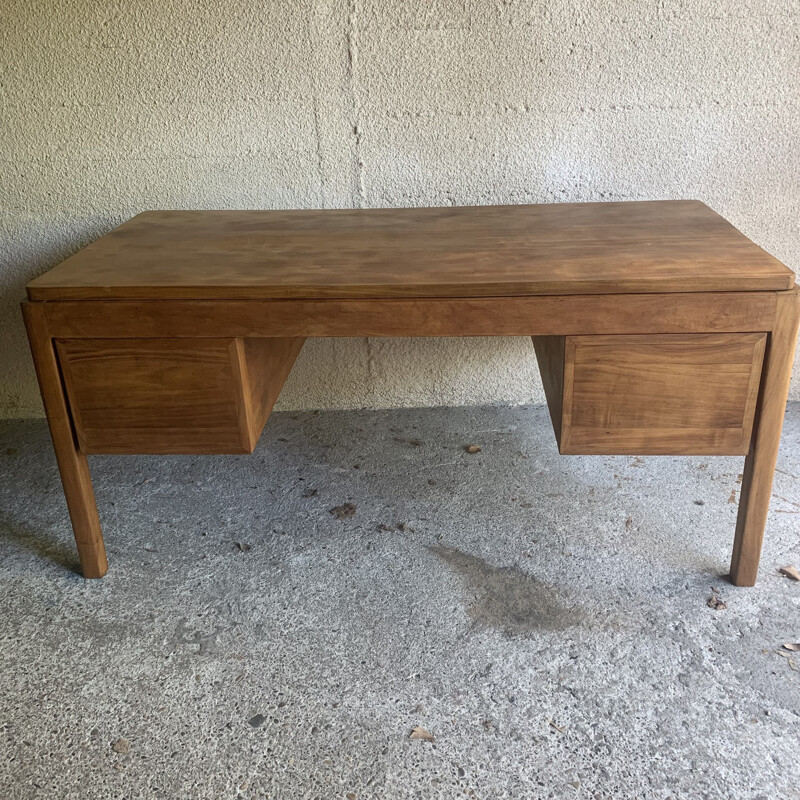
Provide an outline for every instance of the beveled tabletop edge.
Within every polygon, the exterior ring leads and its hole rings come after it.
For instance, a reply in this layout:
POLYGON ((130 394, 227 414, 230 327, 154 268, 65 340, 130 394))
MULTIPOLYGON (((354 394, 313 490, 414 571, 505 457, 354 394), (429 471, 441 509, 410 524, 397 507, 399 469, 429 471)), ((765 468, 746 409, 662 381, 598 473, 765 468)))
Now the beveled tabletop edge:
POLYGON ((26 285, 29 300, 313 300, 518 297, 564 295, 776 291, 790 290, 795 284, 795 274, 704 203, 695 199, 586 203, 375 209, 141 212, 26 285), (142 280, 127 280, 142 262, 142 280), (174 272, 169 265, 170 247, 176 254, 174 272), (497 247, 497 271, 491 264, 497 247), (329 222, 342 219, 342 230, 329 222), (336 250, 344 241, 350 249, 336 250), (213 221, 199 224, 194 217, 213 221))
POLYGON ((791 279, 788 286, 768 288, 706 289, 687 291, 661 290, 650 288, 611 292, 607 291, 583 291, 571 293, 561 291, 509 294, 454 295, 410 295, 378 296, 346 294, 339 296, 289 296, 279 297, 271 296, 257 297, 251 293, 246 296, 212 294, 204 295, 199 292, 190 296, 183 292, 165 293, 157 297, 136 295, 121 296, 115 287, 108 295, 94 294, 90 296, 72 296, 63 293, 53 296, 27 289, 25 302, 54 304, 59 303, 142 303, 147 305, 161 303, 239 303, 288 303, 307 302, 311 303, 372 302, 412 301, 417 300, 465 301, 494 300, 544 297, 556 299, 560 297, 652 296, 657 295, 675 297, 696 295, 773 294, 782 294, 793 291, 800 292, 800 284, 791 279))

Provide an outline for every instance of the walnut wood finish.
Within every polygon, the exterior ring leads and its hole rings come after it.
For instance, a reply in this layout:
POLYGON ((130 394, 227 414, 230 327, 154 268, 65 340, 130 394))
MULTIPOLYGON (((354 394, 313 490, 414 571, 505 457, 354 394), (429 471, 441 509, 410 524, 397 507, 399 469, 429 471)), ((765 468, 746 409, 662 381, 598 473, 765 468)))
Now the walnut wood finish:
POLYGON ((249 406, 252 410, 251 438, 249 444, 249 453, 253 450, 283 386, 304 344, 305 338, 259 338, 255 339, 236 340, 242 348, 247 374, 243 384, 250 387, 249 406))
POLYGON ((557 441, 560 447, 562 432, 563 406, 563 389, 566 336, 533 336, 532 339, 542 380, 548 407, 557 441))
POLYGON ((769 337, 752 441, 745 463, 730 573, 732 582, 738 586, 753 586, 756 582, 763 540, 788 393, 793 360, 800 322, 800 288, 780 295, 774 327, 769 337))
POLYGON ((462 297, 615 293, 786 290, 793 285, 793 273, 698 200, 450 208, 300 211, 152 211, 137 216, 28 285, 29 299, 171 298, 176 299, 462 297))
POLYGON ((34 359, 85 576, 100 577, 107 568, 85 452, 250 452, 307 336, 437 336, 532 335, 556 432, 563 452, 688 453, 744 453, 749 443, 731 573, 734 582, 744 585, 755 581, 800 311, 792 273, 704 205, 694 201, 508 207, 279 212, 148 212, 135 218, 28 285, 31 302, 23 304, 34 359))
POLYGON ((463 299, 439 298, 374 300, 156 301, 64 301, 43 303, 52 335, 65 338, 128 338, 140 336, 183 338, 234 336, 240 337, 457 336, 723 332, 770 330, 775 316, 777 292, 723 293, 703 293, 627 295, 559 296, 463 299))
POLYGON ((56 343, 80 452, 88 454, 107 453, 116 454, 251 453, 304 339, 259 339, 246 344, 240 339, 206 339, 58 339, 56 343))
POLYGON ((23 303, 22 309, 47 419, 84 577, 89 578, 101 578, 107 573, 108 565, 87 459, 78 449, 72 425, 68 403, 63 389, 54 345, 47 328, 43 304, 23 303))
POLYGON ((671 335, 569 336, 560 345, 548 337, 548 346, 538 343, 537 354, 543 367, 551 415, 561 421, 554 425, 561 454, 700 455, 743 455, 748 451, 761 372, 766 333, 743 333, 739 334, 687 334, 671 335), (557 358, 563 353, 560 367, 557 358))

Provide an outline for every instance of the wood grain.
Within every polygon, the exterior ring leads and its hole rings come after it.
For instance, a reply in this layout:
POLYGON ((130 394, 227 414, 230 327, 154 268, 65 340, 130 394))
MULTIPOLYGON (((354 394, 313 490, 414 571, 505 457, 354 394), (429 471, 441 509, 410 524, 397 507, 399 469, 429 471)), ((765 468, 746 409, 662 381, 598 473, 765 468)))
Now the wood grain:
POLYGON ((771 497, 773 480, 778 453, 800 320, 800 289, 779 296, 775 325, 769 337, 756 416, 756 423, 745 464, 730 573, 732 582, 738 586, 752 586, 756 583, 764 534, 771 497))
POLYGON ((246 384, 249 388, 249 404, 252 410, 252 425, 250 437, 251 451, 255 446, 283 386, 305 342, 305 338, 250 338, 241 340, 247 373, 246 384))
POLYGON ((712 294, 700 293, 625 295, 585 295, 495 298, 357 300, 169 301, 63 301, 43 303, 52 335, 66 338, 157 337, 274 337, 546 335, 587 334, 722 332, 770 330, 773 325, 778 292, 725 292, 712 294))
POLYGON ((532 338, 548 407, 557 441, 561 442, 563 411, 563 396, 566 336, 533 336, 532 338))
POLYGON ((566 336, 564 363, 560 451, 565 454, 659 454, 734 455, 747 453, 751 433, 766 337, 764 333, 639 336, 566 336))
POLYGON ((302 346, 303 339, 272 339, 244 340, 229 338, 183 339, 58 339, 57 346, 80 450, 86 454, 109 453, 113 454, 248 453, 253 451, 266 420, 302 346))
POLYGON ((138 339, 57 340, 57 346, 81 451, 87 453, 248 453, 247 441, 243 441, 239 412, 244 402, 242 385, 234 379, 235 339, 194 340, 138 339))
POLYGON ((793 286, 794 274, 701 202, 679 201, 592 203, 448 208, 300 211, 153 211, 138 215, 28 285, 31 300, 140 298, 175 299, 462 297, 562 294, 783 290, 793 286))
POLYGON ((47 327, 43 305, 23 302, 22 309, 44 406, 83 574, 84 578, 101 578, 109 569, 87 459, 78 450, 68 405, 63 389, 57 358, 47 327))
POLYGON ((733 581, 746 586, 755 581, 800 313, 793 273, 697 200, 655 202, 496 207, 319 211, 147 212, 129 221, 28 285, 29 298, 45 301, 22 306, 85 575, 101 576, 107 568, 85 453, 250 452, 305 339, 310 336, 445 336, 532 335, 562 453, 733 454, 748 451, 731 573, 733 581))

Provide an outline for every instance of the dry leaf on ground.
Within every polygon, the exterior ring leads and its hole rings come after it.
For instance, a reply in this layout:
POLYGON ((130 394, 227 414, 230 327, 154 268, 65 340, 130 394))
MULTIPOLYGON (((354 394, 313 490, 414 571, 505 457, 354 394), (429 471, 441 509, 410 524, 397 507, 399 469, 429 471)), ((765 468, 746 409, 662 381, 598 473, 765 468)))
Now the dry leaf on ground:
POLYGON ((800 572, 797 567, 791 565, 789 566, 779 568, 779 572, 786 577, 788 577, 796 581, 800 581, 800 572))
POLYGON ((390 525, 383 523, 379 524, 377 529, 381 532, 392 532, 396 531, 403 532, 409 531, 413 533, 414 529, 404 522, 399 523, 390 525))
POLYGON ((782 645, 784 649, 795 652, 800 652, 800 643, 786 643, 782 645))
POLYGON ((481 452, 482 448, 477 445, 471 444, 465 446, 464 449, 468 454, 475 454, 481 452))
POLYGON ((409 739, 415 740, 434 741, 435 737, 429 732, 425 729, 420 726, 416 726, 411 732, 409 739))
POLYGON ((707 605, 714 610, 723 610, 727 608, 727 603, 722 598, 718 589, 713 587, 712 588, 712 596, 707 599, 707 605))
POLYGON ((342 505, 329 509, 329 513, 339 519, 343 519, 353 517, 356 511, 356 506, 349 502, 342 505))
MULTIPOLYGON (((786 659, 791 670, 796 672, 800 672, 800 668, 795 661, 793 657, 794 651, 781 649, 781 650, 776 651, 778 655, 786 659)), ((787 645, 782 646, 787 648, 787 645)))

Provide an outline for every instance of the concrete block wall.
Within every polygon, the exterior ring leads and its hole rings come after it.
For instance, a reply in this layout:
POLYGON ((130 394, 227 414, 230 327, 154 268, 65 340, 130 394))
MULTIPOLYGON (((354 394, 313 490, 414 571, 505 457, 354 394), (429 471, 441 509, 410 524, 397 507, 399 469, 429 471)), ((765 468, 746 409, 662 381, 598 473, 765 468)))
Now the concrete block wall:
MULTIPOLYGON (((137 212, 150 208, 296 208, 516 203, 696 197, 704 200, 796 271, 800 264, 800 0, 539 0, 272 0, 263 4, 242 0, 57 0, 48 3, 4 0, 0 28, 0 416, 34 416, 42 413, 18 308, 25 282, 137 212)), ((281 408, 302 408, 543 402, 530 340, 525 339, 319 340, 308 343, 280 399, 281 408)), ((792 383, 792 397, 800 400, 800 367, 792 383)))

